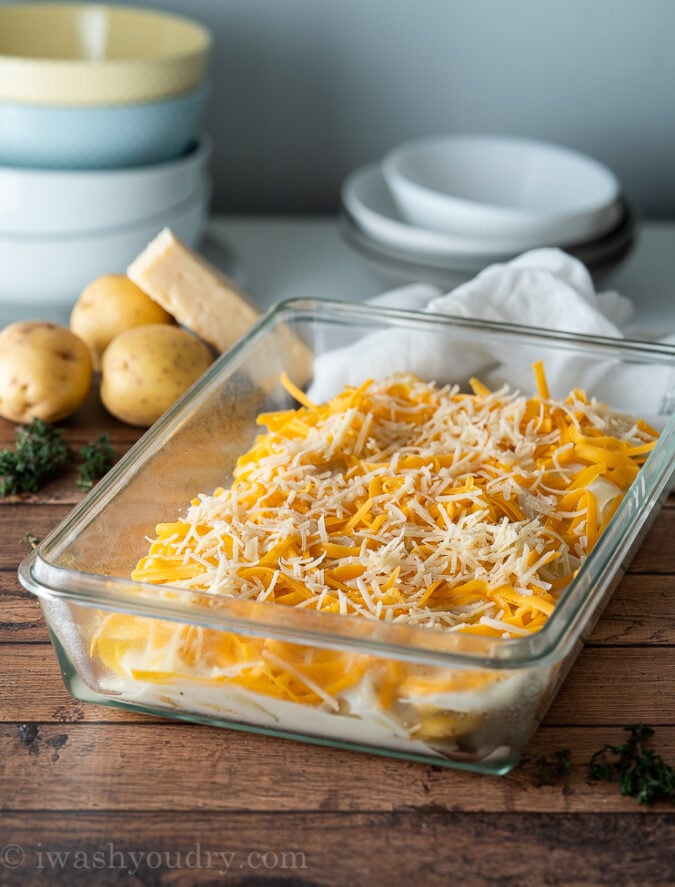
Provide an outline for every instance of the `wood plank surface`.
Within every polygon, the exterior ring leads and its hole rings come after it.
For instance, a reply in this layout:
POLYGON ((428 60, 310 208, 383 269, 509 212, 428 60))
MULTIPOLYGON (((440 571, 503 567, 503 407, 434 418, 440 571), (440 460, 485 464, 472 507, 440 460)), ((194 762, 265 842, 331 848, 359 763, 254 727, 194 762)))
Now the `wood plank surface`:
MULTIPOLYGON (((526 812, 640 812, 634 799, 622 797, 615 784, 591 780, 588 764, 593 753, 606 744, 625 741, 621 728, 542 727, 533 738, 520 765, 509 774, 498 778, 431 765, 422 765, 340 749, 307 747, 294 741, 200 725, 156 722, 132 717, 132 721, 104 723, 42 723, 33 731, 25 724, 0 724, 0 756, 14 774, 0 806, 7 810, 192 810, 195 804, 194 777, 196 761, 209 793, 198 801, 200 810, 352 811, 357 810, 388 811, 419 808, 467 812, 488 812, 496 809, 526 812), (541 771, 540 758, 569 746, 572 765, 568 776, 551 782, 541 771), (153 786, 150 794, 147 789, 148 749, 152 749, 153 786)), ((659 750, 671 759, 675 753, 675 727, 658 729, 659 750)), ((651 811, 669 809, 663 801, 651 811)))
POLYGON ((71 829, 64 833, 62 813, 16 813, 5 818, 5 833, 13 836, 9 856, 16 868, 5 869, 7 887, 49 883, 81 884, 186 885, 236 884, 240 887, 355 887, 408 887, 413 882, 428 887, 458 883, 472 887, 588 887, 605 883, 618 887, 664 887, 672 883, 672 862, 666 851, 675 841, 675 821, 661 812, 637 817, 630 814, 591 813, 546 815, 503 812, 499 816, 422 810, 387 813, 365 812, 280 813, 275 810, 264 813, 243 811, 217 813, 149 812, 137 815, 86 812, 70 818, 71 829))
MULTIPOLYGON (((622 743, 628 723, 647 722, 656 727, 655 748, 668 761, 675 756, 675 698, 673 685, 675 545, 675 496, 669 499, 645 539, 519 764, 506 776, 496 777, 161 718, 80 702, 66 691, 37 600, 19 585, 15 568, 29 550, 26 533, 42 538, 82 499, 73 469, 35 494, 0 499, 0 805, 0 884, 185 885, 236 884, 240 887, 408 886, 413 878, 423 887, 450 884, 507 887, 582 887, 605 884, 653 887, 674 883, 672 807, 662 802, 649 809, 620 794, 617 785, 590 779, 590 756, 606 743, 622 743), (552 780, 541 774, 541 759, 563 748, 571 749, 571 772, 552 780)), ((94 402, 63 426, 69 442, 77 447, 106 430, 120 456, 142 433, 117 423, 94 402)), ((0 420, 0 447, 13 444, 15 426, 0 420)))

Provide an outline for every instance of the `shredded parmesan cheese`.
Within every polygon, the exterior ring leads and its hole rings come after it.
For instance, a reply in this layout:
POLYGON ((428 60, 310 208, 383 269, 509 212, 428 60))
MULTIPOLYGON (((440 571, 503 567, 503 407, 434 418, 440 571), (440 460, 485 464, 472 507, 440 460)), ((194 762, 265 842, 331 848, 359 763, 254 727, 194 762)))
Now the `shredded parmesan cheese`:
MULTIPOLYGON (((601 533, 657 440, 657 431, 573 390, 565 400, 551 399, 541 363, 535 366, 537 395, 527 398, 505 388, 494 392, 472 379, 473 394, 435 385, 410 376, 394 376, 347 389, 325 404, 315 405, 289 379, 281 379, 301 407, 259 416, 259 424, 267 428, 237 463, 231 487, 196 497, 182 519, 158 525, 147 556, 141 559, 131 577, 142 582, 201 590, 211 594, 447 631, 461 631, 498 637, 521 637, 541 629, 601 533)), ((163 624, 154 637, 133 628, 134 618, 116 615, 104 621, 92 645, 106 664, 139 680, 170 680, 170 675, 233 682, 260 693, 338 711, 342 695, 364 678, 368 658, 257 638, 245 638, 191 626, 163 624)), ((378 695, 384 710, 407 680, 399 664, 379 680, 378 695)))

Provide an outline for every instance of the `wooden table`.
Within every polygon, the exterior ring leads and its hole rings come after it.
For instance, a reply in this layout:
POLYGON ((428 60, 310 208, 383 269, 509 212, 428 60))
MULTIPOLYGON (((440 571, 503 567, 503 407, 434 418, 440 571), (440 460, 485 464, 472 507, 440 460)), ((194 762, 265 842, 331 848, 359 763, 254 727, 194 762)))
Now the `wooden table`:
MULTIPOLYGON (((38 494, 0 499, 0 808, 0 884, 90 884, 385 885, 575 885, 666 885, 674 877, 672 807, 662 804, 649 809, 621 796, 616 785, 590 781, 587 762, 602 744, 624 741, 623 725, 646 721, 656 727, 656 749, 669 761, 675 749, 672 671, 675 498, 662 511, 533 741, 523 762, 506 777, 491 777, 216 728, 158 719, 77 702, 65 691, 37 601, 19 586, 15 569, 28 549, 23 534, 46 535, 81 498, 72 474, 52 482, 38 494), (563 747, 572 749, 572 773, 557 784, 540 784, 534 759, 563 747)), ((112 421, 93 400, 79 415, 63 425, 68 441, 77 446, 108 430, 118 456, 138 437, 137 431, 112 421)), ((15 427, 0 419, 0 446, 13 445, 15 427)))

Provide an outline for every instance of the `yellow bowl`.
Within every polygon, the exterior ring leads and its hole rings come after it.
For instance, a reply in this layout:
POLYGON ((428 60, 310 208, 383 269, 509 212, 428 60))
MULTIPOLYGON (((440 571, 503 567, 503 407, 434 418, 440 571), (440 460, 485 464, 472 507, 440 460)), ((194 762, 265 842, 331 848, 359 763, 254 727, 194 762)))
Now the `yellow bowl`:
POLYGON ((0 6, 0 100, 45 105, 88 105, 147 102, 187 92, 198 84, 205 74, 211 42, 210 32, 198 23, 176 15, 131 7, 90 4, 29 4, 0 6))

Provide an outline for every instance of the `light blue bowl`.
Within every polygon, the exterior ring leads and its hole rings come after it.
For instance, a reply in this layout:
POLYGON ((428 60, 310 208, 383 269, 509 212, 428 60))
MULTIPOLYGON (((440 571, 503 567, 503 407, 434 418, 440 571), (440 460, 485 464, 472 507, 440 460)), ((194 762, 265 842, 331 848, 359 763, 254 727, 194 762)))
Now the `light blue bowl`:
POLYGON ((191 145, 200 131, 210 89, 209 83, 203 83, 197 89, 185 94, 160 101, 125 105, 91 106, 47 106, 0 102, 0 166, 58 169, 108 169, 139 166, 172 160, 182 155, 191 145))

